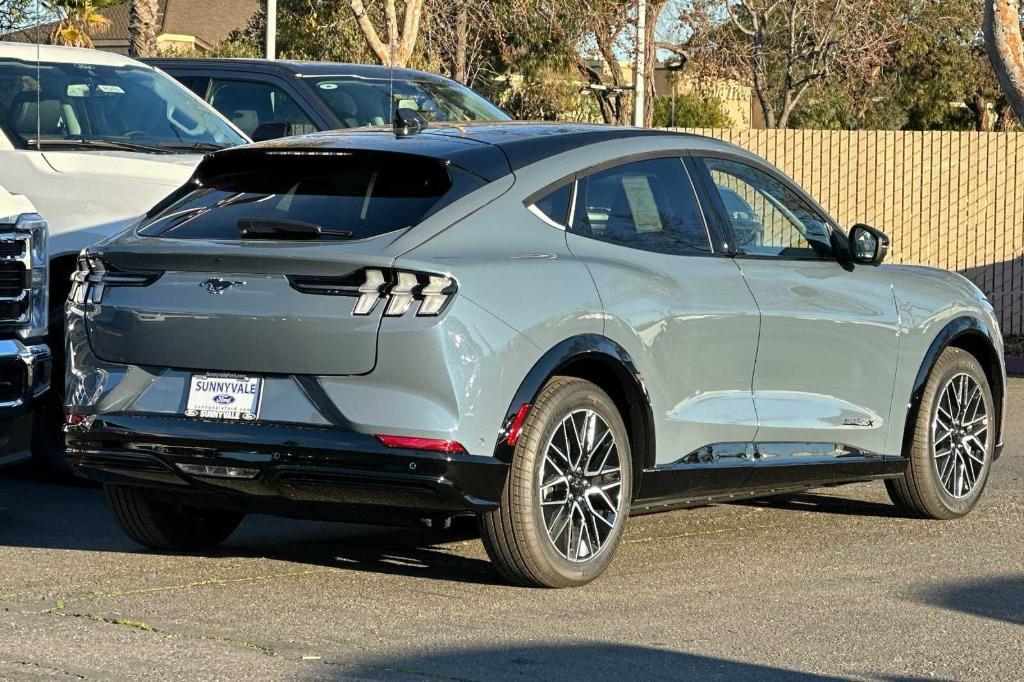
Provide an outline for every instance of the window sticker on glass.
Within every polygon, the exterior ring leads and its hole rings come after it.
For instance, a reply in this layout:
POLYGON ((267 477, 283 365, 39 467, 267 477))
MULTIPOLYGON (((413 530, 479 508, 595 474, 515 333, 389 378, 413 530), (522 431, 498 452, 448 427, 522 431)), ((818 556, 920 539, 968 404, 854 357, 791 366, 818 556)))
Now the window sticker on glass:
POLYGON ((654 195, 647 178, 643 176, 628 176, 622 178, 622 184, 629 204, 637 233, 661 232, 664 228, 654 195))
POLYGON ((334 90, 338 88, 338 86, 336 83, 326 82, 321 82, 318 87, 324 90, 334 90))

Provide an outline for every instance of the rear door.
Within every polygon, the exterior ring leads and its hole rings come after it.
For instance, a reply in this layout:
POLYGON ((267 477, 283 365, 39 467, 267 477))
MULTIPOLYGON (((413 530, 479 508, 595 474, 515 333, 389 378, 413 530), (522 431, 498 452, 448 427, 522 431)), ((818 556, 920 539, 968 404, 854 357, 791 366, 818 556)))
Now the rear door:
MULTIPOLYGON (((898 319, 889 278, 877 267, 844 264, 840 251, 844 237, 835 224, 798 188, 771 168, 748 159, 723 155, 696 159, 718 216, 732 232, 736 260, 761 312, 761 324, 752 388, 759 426, 756 437, 758 466, 848 462, 884 451, 898 355, 898 319)), ((755 477, 758 484, 771 483, 772 475, 767 469, 755 477)))
POLYGON ((742 487, 752 472, 748 444, 755 436, 756 422, 750 388, 757 337, 758 317, 755 304, 734 262, 716 251, 713 244, 719 241, 704 217, 688 172, 678 156, 627 161, 581 174, 576 185, 576 201, 566 237, 572 253, 587 262, 606 311, 605 334, 624 347, 637 364, 649 392, 656 424, 657 466, 679 471, 672 495, 710 493, 742 487))

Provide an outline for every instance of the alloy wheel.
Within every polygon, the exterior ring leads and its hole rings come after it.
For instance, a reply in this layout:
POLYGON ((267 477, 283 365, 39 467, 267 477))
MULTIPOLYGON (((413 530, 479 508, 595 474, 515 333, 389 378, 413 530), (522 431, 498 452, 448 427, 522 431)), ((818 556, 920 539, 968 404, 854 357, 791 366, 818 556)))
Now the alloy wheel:
POLYGON ((989 427, 989 421, 983 390, 974 377, 966 373, 959 373, 952 377, 941 390, 932 422, 932 453, 939 479, 946 492, 956 499, 967 497, 976 489, 986 463, 989 427))
POLYGON ((592 409, 574 410, 563 418, 552 434, 544 450, 544 460, 539 468, 538 479, 540 506, 548 537, 557 551, 570 562, 590 561, 602 551, 619 523, 622 481, 618 446, 613 433, 605 420, 592 409))

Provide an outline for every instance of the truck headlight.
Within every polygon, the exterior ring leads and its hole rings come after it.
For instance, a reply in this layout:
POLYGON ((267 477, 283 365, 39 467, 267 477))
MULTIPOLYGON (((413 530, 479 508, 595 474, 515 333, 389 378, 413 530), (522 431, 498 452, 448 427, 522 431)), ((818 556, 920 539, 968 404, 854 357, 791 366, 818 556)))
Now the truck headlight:
POLYGON ((33 339, 45 337, 48 331, 48 279, 47 222, 37 214, 23 214, 9 220, 0 220, 4 224, 0 229, 0 328, 13 332, 19 339, 33 339))

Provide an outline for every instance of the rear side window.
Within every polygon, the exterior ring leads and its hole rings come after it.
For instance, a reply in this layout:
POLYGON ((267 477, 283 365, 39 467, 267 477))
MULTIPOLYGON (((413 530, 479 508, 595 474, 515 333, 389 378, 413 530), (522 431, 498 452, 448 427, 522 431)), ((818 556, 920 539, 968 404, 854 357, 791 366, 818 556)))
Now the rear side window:
POLYGON ((572 190, 572 183, 567 183, 537 199, 529 208, 540 214, 548 221, 559 227, 563 228, 567 224, 572 190))
POLYGON ((186 239, 238 240, 243 238, 347 240, 364 239, 416 225, 442 200, 453 186, 445 164, 435 159, 401 154, 357 153, 342 155, 312 156, 265 156, 231 164, 211 178, 203 180, 203 186, 183 194, 145 222, 139 232, 144 235, 186 239))
POLYGON ((688 174, 679 158, 658 158, 624 164, 580 178, 577 190, 577 199, 571 231, 580 235, 637 249, 682 255, 711 253, 712 248, 703 215, 688 174))

